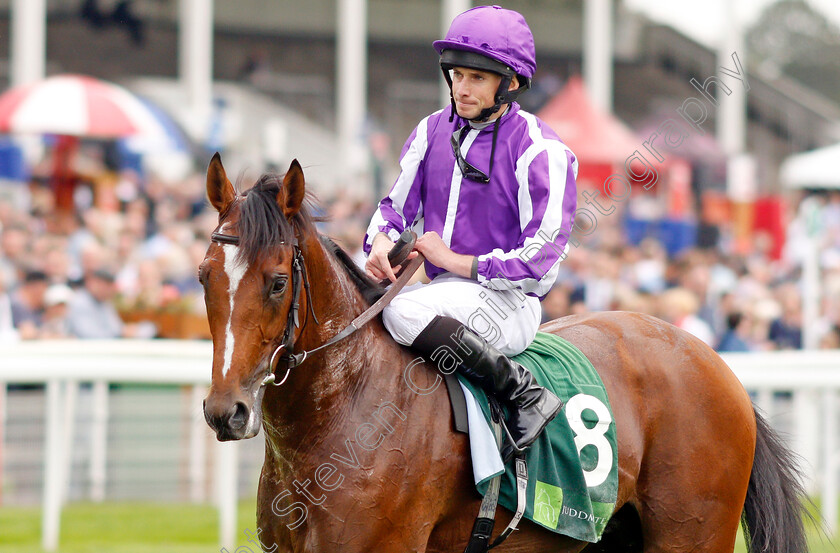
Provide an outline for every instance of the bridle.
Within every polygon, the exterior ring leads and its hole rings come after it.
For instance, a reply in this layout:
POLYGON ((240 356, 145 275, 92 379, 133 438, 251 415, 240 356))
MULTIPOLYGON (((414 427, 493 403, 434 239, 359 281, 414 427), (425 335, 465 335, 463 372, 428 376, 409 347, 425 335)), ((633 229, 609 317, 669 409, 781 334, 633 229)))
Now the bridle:
MULTIPOLYGON (((292 243, 294 254, 292 262, 292 304, 288 313, 286 326, 280 343, 275 349, 270 358, 267 374, 262 385, 272 383, 279 386, 284 383, 292 369, 304 361, 311 351, 304 351, 298 354, 293 353, 294 343, 296 339, 295 332, 300 326, 300 297, 301 287, 305 291, 308 308, 303 326, 305 326, 310 312, 316 324, 320 324, 315 313, 311 298, 309 281, 302 253, 296 236, 292 243), (275 370, 281 361, 286 362, 287 372, 279 383, 275 382, 276 378, 275 370)), ((216 232, 211 233, 211 240, 220 244, 239 245, 241 239, 237 236, 216 232)))
MULTIPOLYGON (((314 310, 308 276, 303 256, 296 235, 292 243, 294 254, 292 262, 292 304, 288 313, 286 326, 281 341, 272 354, 267 369, 267 373, 260 386, 271 384, 279 386, 285 383, 292 369, 303 363, 309 355, 328 347, 351 335, 378 314, 405 285, 417 269, 425 260, 423 256, 419 255, 406 264, 397 280, 384 295, 340 332, 325 343, 313 349, 294 354, 295 330, 300 327, 300 296, 301 288, 304 289, 308 308, 303 325, 305 327, 310 312, 316 325, 320 325, 314 310), (283 377, 278 381, 276 371, 281 362, 285 363, 286 371, 283 377)), ((222 244, 239 245, 240 237, 214 231, 211 235, 211 241, 222 244)), ((405 256, 409 253, 413 240, 406 249, 405 244, 396 246, 389 257, 400 248, 407 250, 405 256)))

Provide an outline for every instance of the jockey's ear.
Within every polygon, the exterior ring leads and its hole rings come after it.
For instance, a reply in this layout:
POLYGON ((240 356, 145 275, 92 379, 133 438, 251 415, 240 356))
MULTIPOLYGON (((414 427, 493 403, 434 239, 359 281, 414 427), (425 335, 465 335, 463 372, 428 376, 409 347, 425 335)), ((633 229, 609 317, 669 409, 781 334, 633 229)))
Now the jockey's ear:
POLYGON ((300 209, 305 195, 305 183, 302 169, 298 161, 295 158, 291 163, 289 168, 283 179, 283 186, 277 198, 278 203, 287 219, 290 219, 296 215, 300 209))
POLYGON ((220 213, 224 213, 233 201, 235 197, 235 191, 233 186, 227 177, 218 151, 212 158, 208 167, 206 184, 208 199, 216 210, 220 213))

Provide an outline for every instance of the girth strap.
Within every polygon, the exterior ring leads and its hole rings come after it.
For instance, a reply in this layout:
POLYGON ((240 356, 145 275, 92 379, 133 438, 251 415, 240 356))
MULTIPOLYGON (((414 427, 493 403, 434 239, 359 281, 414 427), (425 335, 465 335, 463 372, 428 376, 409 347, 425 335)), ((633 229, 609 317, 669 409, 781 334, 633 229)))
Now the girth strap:
MULTIPOLYGON (((489 548, 489 543, 495 523, 495 518, 498 502, 501 479, 501 474, 492 478, 485 493, 480 506, 479 512, 474 523, 470 537, 464 553, 486 553, 489 548)), ((490 422, 494 432, 497 446, 502 443, 502 431, 499 423, 494 420, 490 422)))
MULTIPOLYGON (((502 474, 493 477, 484 496, 467 545, 463 553, 484 553, 499 545, 516 530, 525 512, 527 499, 527 464, 524 456, 520 455, 515 457, 515 474, 517 486, 517 509, 509 524, 493 542, 489 543, 494 527, 502 474)), ((497 445, 500 449, 503 442, 503 428, 507 433, 500 407, 495 399, 491 399, 491 409, 493 416, 490 424, 493 430, 497 445)))
POLYGON ((525 512, 527 497, 527 464, 524 456, 516 456, 515 461, 517 492, 517 509, 511 521, 505 529, 487 549, 491 549, 499 545, 512 533, 516 530, 525 512))

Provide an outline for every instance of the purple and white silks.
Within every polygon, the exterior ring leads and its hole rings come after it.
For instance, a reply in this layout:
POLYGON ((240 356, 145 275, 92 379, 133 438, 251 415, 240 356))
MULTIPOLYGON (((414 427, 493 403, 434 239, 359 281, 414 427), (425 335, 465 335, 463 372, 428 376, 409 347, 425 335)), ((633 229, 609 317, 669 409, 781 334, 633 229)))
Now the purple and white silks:
MULTIPOLYGON (((505 290, 515 286, 530 296, 543 297, 554 283, 559 270, 558 265, 568 250, 567 241, 572 229, 576 204, 577 159, 548 126, 513 102, 501 118, 490 182, 485 184, 463 178, 451 149, 450 138, 454 131, 469 122, 457 117, 449 123, 449 108, 439 111, 422 120, 405 143, 400 160, 401 172, 390 192, 379 204, 365 236, 364 251, 368 254, 376 232, 384 232, 395 240, 404 229, 410 228, 419 234, 435 230, 454 252, 478 256, 477 281, 490 289, 505 290)), ((485 173, 489 171, 493 124, 481 129, 470 129, 461 145, 461 152, 468 162, 485 173)), ((444 271, 427 262, 426 273, 432 279, 444 271)))

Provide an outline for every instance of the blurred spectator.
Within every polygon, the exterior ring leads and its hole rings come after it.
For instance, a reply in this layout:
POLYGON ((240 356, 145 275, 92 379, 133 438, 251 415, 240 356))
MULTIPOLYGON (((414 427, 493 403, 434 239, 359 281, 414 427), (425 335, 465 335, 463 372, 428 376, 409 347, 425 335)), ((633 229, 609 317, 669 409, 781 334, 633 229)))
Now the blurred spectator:
POLYGON ((64 284, 68 283, 70 279, 72 262, 67 250, 67 241, 61 237, 54 237, 47 245, 47 249, 43 256, 43 267, 48 276, 51 283, 59 283, 64 284))
POLYGON ((148 259, 143 261, 138 265, 135 286, 131 292, 124 295, 120 300, 121 310, 145 312, 164 309, 179 299, 180 294, 177 288, 165 279, 161 270, 161 264, 156 260, 148 259))
POLYGON ((802 311, 800 294, 795 285, 788 283, 778 287, 776 291, 776 298, 781 308, 781 314, 770 325, 768 337, 778 349, 802 349, 802 311))
POLYGON ((727 316, 727 330, 718 344, 717 351, 722 352, 742 352, 753 351, 748 343, 750 336, 750 320, 743 313, 735 312, 727 316))
POLYGON ((21 224, 13 224, 1 229, 3 233, 0 233, 0 280, 5 286, 7 290, 10 290, 18 284, 20 277, 20 271, 25 264, 25 256, 28 244, 31 240, 30 234, 25 226, 21 224))
POLYGON ((633 276, 638 290, 650 293, 660 293, 665 287, 666 253, 660 242, 653 238, 646 238, 640 243, 638 260, 632 265, 633 276))
POLYGON ((75 337, 89 339, 104 339, 124 337, 153 337, 154 331, 150 333, 148 325, 136 324, 124 324, 119 316, 113 303, 117 291, 114 274, 104 269, 98 269, 87 274, 84 278, 84 287, 77 292, 71 302, 67 316, 67 321, 70 333, 75 337))
POLYGON ((239 79, 249 81, 255 84, 266 78, 270 71, 269 55, 265 48, 253 48, 250 52, 239 70, 239 79))
POLYGON ((676 287, 665 291, 660 298, 660 308, 663 319, 690 333, 710 346, 715 346, 714 335, 709 325, 697 316, 699 301, 695 294, 688 289, 676 287))
POLYGON ((583 288, 581 287, 576 289, 570 294, 569 299, 569 309, 572 314, 581 314, 589 312, 586 306, 584 299, 584 295, 583 288))
POLYGON ((822 349, 840 349, 840 327, 836 324, 831 326, 825 334, 821 338, 819 346, 822 349))
POLYGON ((544 298, 541 303, 542 314, 541 323, 545 323, 570 314, 570 292, 565 286, 559 285, 555 285, 544 298))
POLYGON ((46 291, 44 300, 45 306, 41 328, 40 337, 50 339, 67 338, 71 337, 68 320, 67 319, 69 304, 74 295, 73 290, 65 284, 53 284, 46 291))
POLYGON ((125 27, 134 44, 141 47, 145 45, 145 22, 133 13, 132 6, 132 0, 120 0, 117 4, 111 16, 112 20, 117 24, 125 27))
POLYGON ((188 248, 187 271, 183 272, 178 278, 173 279, 173 284, 181 295, 203 296, 203 288, 198 280, 196 273, 197 269, 203 260, 207 250, 207 244, 203 241, 195 238, 188 248))
POLYGON ((613 253, 603 249, 600 249, 593 254, 588 276, 583 283, 583 297, 586 307, 589 311, 600 311, 612 309, 616 294, 616 290, 619 284, 618 277, 621 269, 618 259, 613 253))
POLYGON ((628 289, 622 289, 617 295, 614 309, 620 311, 627 311, 644 313, 653 315, 656 311, 655 304, 655 296, 643 290, 639 291, 628 289))
POLYGON ((753 342, 760 351, 775 349, 775 345, 769 339, 769 328, 773 320, 779 316, 780 310, 778 303, 770 297, 763 297, 754 301, 751 306, 753 318, 753 342))
POLYGON ((12 319, 11 301, 9 296, 6 292, 1 279, 0 282, 0 343, 17 340, 18 336, 17 332, 14 327, 12 319))
POLYGON ((699 304, 697 316, 709 325, 710 329, 714 323, 717 309, 718 297, 714 296, 710 293, 710 266, 708 258, 705 255, 701 254, 692 259, 680 278, 680 285, 693 293, 698 298, 699 304))
POLYGON ((48 276, 40 271, 30 271, 25 274, 22 284, 11 294, 11 308, 13 324, 21 339, 25 340, 38 338, 43 318, 44 306, 44 297, 49 284, 48 276))

